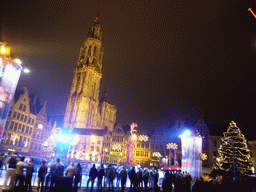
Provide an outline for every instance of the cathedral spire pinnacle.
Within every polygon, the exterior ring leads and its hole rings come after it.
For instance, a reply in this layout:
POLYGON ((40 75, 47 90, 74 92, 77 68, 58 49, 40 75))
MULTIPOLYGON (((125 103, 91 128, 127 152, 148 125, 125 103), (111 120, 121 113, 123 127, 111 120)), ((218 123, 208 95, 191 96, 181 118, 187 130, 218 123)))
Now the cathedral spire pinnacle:
POLYGON ((101 34, 100 27, 99 23, 100 25, 100 21, 99 19, 100 13, 98 12, 95 19, 94 20, 93 26, 92 26, 90 30, 89 28, 88 37, 89 38, 94 38, 100 40, 101 40, 101 34))

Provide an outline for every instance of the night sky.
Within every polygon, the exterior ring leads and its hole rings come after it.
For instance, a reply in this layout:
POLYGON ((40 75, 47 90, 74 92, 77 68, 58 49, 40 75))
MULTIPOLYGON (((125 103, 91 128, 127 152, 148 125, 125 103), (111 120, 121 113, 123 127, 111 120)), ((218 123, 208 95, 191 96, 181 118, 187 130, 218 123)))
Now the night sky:
POLYGON ((138 129, 164 127, 167 123, 180 118, 185 119, 189 118, 196 119, 206 116, 211 124, 224 124, 218 131, 225 132, 231 120, 235 121, 247 138, 256 140, 256 136, 253 132, 256 127, 255 122, 255 99, 256 91, 255 87, 256 57, 256 20, 248 10, 249 6, 256 12, 256 0, 222 0, 218 1, 192 0, 151 0, 99 1, 65 0, 23 0, 10 1, 6 0, 0 2, 3 8, 2 17, 3 40, 8 42, 13 54, 21 59, 26 67, 32 69, 30 74, 22 74, 17 88, 26 86, 30 93, 37 93, 42 104, 47 99, 48 111, 49 115, 64 115, 67 101, 80 48, 87 37, 88 30, 92 25, 98 10, 100 14, 100 23, 103 36, 104 55, 103 60, 103 77, 101 83, 101 94, 106 88, 109 102, 117 106, 117 123, 129 124, 135 121, 138 125, 138 129))

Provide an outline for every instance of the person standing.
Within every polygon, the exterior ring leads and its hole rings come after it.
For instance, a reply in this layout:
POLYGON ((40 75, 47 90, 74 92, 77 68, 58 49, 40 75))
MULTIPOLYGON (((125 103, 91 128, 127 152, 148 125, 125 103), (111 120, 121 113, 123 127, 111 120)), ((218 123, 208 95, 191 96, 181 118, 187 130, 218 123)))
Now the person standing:
POLYGON ((73 164, 75 163, 71 162, 70 166, 67 167, 65 171, 65 175, 68 177, 72 178, 73 180, 73 178, 77 172, 77 168, 73 166, 75 165, 73 164))
POLYGON ((16 165, 15 178, 15 186, 19 180, 19 187, 22 191, 22 189, 24 185, 25 178, 23 172, 24 167, 25 169, 25 165, 24 162, 25 158, 23 155, 20 160, 16 165))
POLYGON ((26 191, 29 186, 29 192, 32 192, 32 189, 31 182, 34 170, 34 168, 33 159, 31 158, 29 158, 29 161, 27 166, 26 167, 26 172, 25 185, 26 191))
POLYGON ((88 190, 90 181, 91 183, 91 192, 93 191, 94 183, 95 179, 97 176, 98 172, 96 168, 95 169, 95 164, 93 164, 92 168, 90 170, 89 174, 89 178, 87 182, 87 192, 88 190))
POLYGON ((147 168, 145 168, 142 174, 142 179, 144 183, 145 191, 147 191, 148 181, 149 177, 149 173, 147 168))
POLYGON ((97 190, 98 192, 102 192, 102 182, 103 178, 105 175, 105 171, 103 166, 102 164, 98 173, 98 177, 97 190))
POLYGON ((141 169, 138 169, 137 176, 137 178, 138 188, 143 189, 142 177, 142 173, 141 169))
POLYGON ((159 174, 157 169, 155 169, 154 172, 154 186, 155 192, 158 188, 158 184, 159 174))
POLYGON ((113 169, 111 165, 109 165, 106 171, 106 175, 107 181, 108 190, 109 192, 111 187, 112 188, 111 191, 114 191, 113 181, 114 181, 115 174, 113 169))
POLYGON ((60 185, 59 187, 60 181, 59 182, 60 178, 59 177, 63 176, 63 167, 60 163, 60 159, 58 157, 57 162, 57 163, 52 165, 50 169, 51 181, 50 188, 50 192, 53 191, 54 187, 53 189, 54 185, 56 189, 58 192, 60 185))
POLYGON ((15 188, 14 187, 15 183, 15 179, 16 165, 18 161, 18 154, 16 151, 10 158, 6 159, 7 164, 9 165, 7 170, 6 173, 4 181, 3 188, 4 190, 7 189, 7 183, 10 177, 9 189, 15 188))
POLYGON ((65 171, 66 179, 67 181, 66 186, 67 184, 67 189, 64 190, 68 191, 72 191, 72 187, 74 175, 77 173, 77 168, 74 167, 74 163, 72 161, 70 165, 70 166, 67 167, 65 171))
POLYGON ((124 189, 126 184, 127 176, 127 172, 123 166, 121 171, 120 171, 121 185, 121 192, 124 192, 124 189))
POLYGON ((77 173, 75 174, 74 185, 74 189, 75 187, 74 191, 76 192, 78 189, 78 183, 80 183, 82 178, 82 168, 80 164, 81 163, 77 163, 76 169, 77 167, 77 173))
POLYGON ((132 168, 129 172, 128 174, 130 179, 130 191, 135 191, 136 190, 137 176, 136 172, 135 171, 135 167, 132 167, 132 168))
POLYGON ((45 159, 44 161, 43 159, 41 167, 39 168, 38 175, 38 182, 37 191, 39 191, 41 185, 41 191, 43 191, 45 177, 47 173, 47 168, 45 159))

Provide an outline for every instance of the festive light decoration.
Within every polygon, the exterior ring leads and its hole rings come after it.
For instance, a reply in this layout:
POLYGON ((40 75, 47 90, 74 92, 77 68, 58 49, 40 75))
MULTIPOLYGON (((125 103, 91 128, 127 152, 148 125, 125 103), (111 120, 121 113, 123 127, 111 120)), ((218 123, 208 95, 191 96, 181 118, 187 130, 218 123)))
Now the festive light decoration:
POLYGON ((138 138, 139 141, 142 141, 147 142, 149 138, 147 135, 139 135, 138 138))
POLYGON ((207 160, 207 155, 204 153, 203 152, 201 156, 202 160, 207 160))
POLYGON ((152 155, 154 157, 160 158, 162 156, 160 152, 153 152, 152 155))
POLYGON ((227 171, 232 171, 239 172, 242 174, 247 175, 251 175, 252 163, 250 154, 250 150, 248 148, 246 139, 237 126, 235 122, 231 121, 230 125, 228 128, 227 132, 224 133, 224 137, 221 139, 222 143, 219 149, 218 150, 218 156, 216 159, 216 164, 219 169, 227 171))
POLYGON ((176 150, 178 146, 176 143, 168 143, 167 145, 167 149, 171 149, 176 150))
POLYGON ((115 151, 121 151, 121 145, 119 144, 113 144, 112 149, 115 151))

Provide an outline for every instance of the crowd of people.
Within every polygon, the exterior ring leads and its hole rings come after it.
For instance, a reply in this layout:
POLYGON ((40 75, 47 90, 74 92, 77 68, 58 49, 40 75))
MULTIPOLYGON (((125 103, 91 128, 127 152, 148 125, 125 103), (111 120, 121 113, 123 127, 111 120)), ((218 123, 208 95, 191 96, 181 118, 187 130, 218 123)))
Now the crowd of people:
MULTIPOLYGON (((70 191, 74 188, 77 192, 78 183, 81 182, 82 174, 82 168, 79 162, 74 168, 74 163, 72 163, 65 169, 63 164, 60 161, 60 159, 57 159, 56 163, 54 163, 48 167, 45 160, 42 161, 39 169, 37 173, 38 178, 37 185, 37 191, 45 191, 49 189, 50 192, 55 191, 70 191), (50 185, 47 184, 50 183, 50 185)), ((6 164, 6 172, 3 185, 3 190, 10 191, 14 190, 19 191, 27 191, 32 192, 32 187, 31 183, 33 175, 35 171, 33 162, 33 158, 28 158, 28 161, 25 162, 26 157, 24 156, 19 157, 16 151, 13 155, 5 159, 5 163, 1 165, 6 164)))
MULTIPOLYGON (((6 172, 3 186, 3 190, 12 190, 16 189, 20 191, 32 191, 32 187, 31 182, 33 175, 37 174, 37 191, 72 191, 77 191, 79 183, 81 183, 82 175, 82 168, 79 162, 75 167, 72 161, 69 166, 65 168, 58 158, 56 162, 48 166, 45 160, 42 161, 37 173, 35 173, 35 167, 33 163, 33 158, 26 158, 23 156, 20 157, 16 152, 14 154, 7 158, 5 160, 6 167, 6 172)), ((130 191, 134 191, 141 190, 148 191, 148 188, 157 188, 158 178, 159 178, 158 171, 145 168, 140 168, 135 170, 135 166, 127 170, 124 166, 115 167, 109 164, 105 169, 103 164, 96 168, 95 164, 93 164, 89 171, 87 183, 87 191, 93 191, 95 185, 94 184, 97 180, 96 188, 98 192, 102 192, 103 186, 109 191, 114 191, 114 187, 118 187, 120 191, 124 192, 126 187, 130 187, 130 191), (126 186, 128 177, 130 181, 130 186, 126 186)))
MULTIPOLYGON (((223 192, 227 190, 236 191, 241 191, 246 188, 246 191, 250 192, 254 192, 256 191, 251 178, 238 178, 235 180, 229 176, 223 176, 222 178, 212 177, 206 180, 202 178, 192 178, 189 173, 171 172, 166 171, 163 178, 159 176, 159 170, 153 169, 134 167, 125 168, 124 166, 117 166, 108 165, 106 168, 102 163, 98 168, 94 163, 85 175, 88 178, 86 184, 87 192, 94 192, 92 191, 102 192, 104 187, 109 192, 113 192, 114 189, 123 192, 128 189, 130 192, 137 191, 148 191, 153 189, 155 192, 159 192, 161 187, 163 192, 171 191, 178 192, 223 192), (130 184, 126 185, 129 178, 130 184)), ((82 168, 80 163, 75 164, 72 162, 65 168, 60 159, 48 166, 45 160, 42 161, 37 173, 35 173, 35 167, 33 163, 33 158, 26 158, 23 156, 19 157, 17 153, 14 153, 13 155, 5 159, 5 163, 7 164, 3 187, 3 190, 32 191, 32 187, 31 182, 33 175, 37 174, 37 191, 51 191, 71 191, 76 192, 81 181, 82 177, 82 168)))

